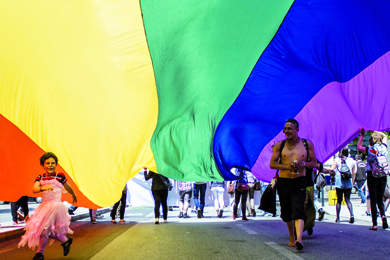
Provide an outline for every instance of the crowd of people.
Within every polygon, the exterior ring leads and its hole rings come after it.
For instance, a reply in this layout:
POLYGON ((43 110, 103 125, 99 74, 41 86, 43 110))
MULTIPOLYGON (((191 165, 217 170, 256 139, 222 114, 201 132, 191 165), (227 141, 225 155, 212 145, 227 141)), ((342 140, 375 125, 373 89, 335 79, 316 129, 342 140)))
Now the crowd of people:
MULTIPOLYGON (((303 249, 302 235, 305 230, 311 236, 315 223, 317 211, 319 215, 318 220, 322 220, 325 213, 321 207, 316 202, 314 191, 315 184, 321 174, 330 174, 334 179, 337 200, 336 205, 336 223, 340 223, 340 216, 341 206, 344 200, 350 214, 349 224, 355 222, 352 203, 350 199, 352 190, 355 186, 361 198, 361 206, 367 206, 366 213, 372 216, 372 225, 369 230, 378 230, 377 215, 382 219, 382 229, 387 229, 388 225, 385 213, 390 203, 390 197, 387 185, 387 177, 389 170, 387 163, 387 136, 380 132, 374 132, 370 138, 368 147, 362 146, 362 141, 365 135, 365 130, 360 128, 361 136, 357 147, 360 152, 367 155, 367 162, 363 162, 361 154, 357 155, 356 160, 350 157, 348 149, 343 147, 330 169, 324 168, 322 163, 317 160, 312 141, 298 137, 299 123, 294 119, 288 119, 283 129, 286 139, 275 144, 270 162, 270 168, 276 170, 275 187, 279 196, 280 206, 280 217, 286 224, 289 235, 288 247, 296 247, 297 251, 303 249)), ((27 197, 23 197, 11 204, 13 222, 17 224, 17 209, 22 206, 26 224, 25 233, 20 240, 19 247, 27 244, 31 248, 39 247, 33 259, 38 260, 44 259, 44 250, 49 239, 61 241, 64 257, 69 253, 73 238, 67 235, 74 233, 69 227, 70 223, 70 216, 77 208, 74 204, 69 210, 61 201, 62 188, 69 192, 73 199, 73 204, 77 203, 77 197, 64 174, 55 171, 59 160, 53 153, 47 152, 39 159, 45 173, 38 175, 33 186, 33 193, 41 193, 42 202, 30 217, 28 213, 27 197)), ((235 176, 235 181, 188 182, 178 181, 177 187, 179 194, 179 218, 190 218, 188 212, 192 197, 194 202, 196 216, 200 219, 204 217, 205 197, 206 191, 209 187, 212 194, 216 217, 222 218, 225 206, 224 193, 229 193, 233 221, 241 214, 242 221, 248 221, 247 217, 256 216, 254 198, 255 190, 263 191, 266 186, 259 182, 248 169, 233 167, 230 172, 235 176)), ((151 190, 155 204, 154 212, 155 224, 159 224, 161 205, 163 221, 167 224, 168 216, 168 209, 167 200, 169 192, 172 188, 172 183, 168 178, 145 167, 143 168, 145 181, 152 179, 151 190)), ((119 207, 119 224, 127 223, 124 218, 126 203, 127 186, 125 186, 120 200, 114 204, 110 215, 112 224, 116 224, 117 211, 119 207)), ((90 209, 91 222, 96 225, 96 209, 90 209)))

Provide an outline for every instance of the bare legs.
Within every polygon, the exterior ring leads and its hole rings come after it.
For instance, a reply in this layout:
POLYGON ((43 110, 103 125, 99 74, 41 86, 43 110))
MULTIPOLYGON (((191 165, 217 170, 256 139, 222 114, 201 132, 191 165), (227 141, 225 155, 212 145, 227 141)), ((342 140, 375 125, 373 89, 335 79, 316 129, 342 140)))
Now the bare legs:
POLYGON ((295 223, 296 230, 297 236, 297 241, 301 243, 303 246, 302 240, 302 236, 304 225, 304 220, 300 219, 297 220, 288 222, 286 222, 286 223, 289 233, 289 242, 288 246, 291 247, 295 247, 295 242, 296 244, 294 233, 294 221, 295 223))
POLYGON ((180 212, 182 212, 187 213, 189 205, 188 201, 187 200, 183 203, 181 200, 179 203, 179 208, 180 212))

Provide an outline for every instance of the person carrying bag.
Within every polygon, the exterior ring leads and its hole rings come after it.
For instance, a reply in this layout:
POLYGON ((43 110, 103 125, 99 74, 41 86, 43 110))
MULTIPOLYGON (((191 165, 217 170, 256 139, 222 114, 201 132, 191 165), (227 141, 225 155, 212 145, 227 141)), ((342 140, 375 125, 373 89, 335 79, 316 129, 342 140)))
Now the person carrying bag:
POLYGON ((235 201, 233 209, 233 218, 234 220, 237 216, 237 207, 240 201, 241 196, 242 198, 242 203, 241 201, 242 211, 242 221, 248 221, 247 217, 246 216, 246 205, 249 188, 247 177, 247 171, 243 169, 235 168, 236 167, 232 168, 231 172, 236 176, 237 180, 235 183, 235 201))

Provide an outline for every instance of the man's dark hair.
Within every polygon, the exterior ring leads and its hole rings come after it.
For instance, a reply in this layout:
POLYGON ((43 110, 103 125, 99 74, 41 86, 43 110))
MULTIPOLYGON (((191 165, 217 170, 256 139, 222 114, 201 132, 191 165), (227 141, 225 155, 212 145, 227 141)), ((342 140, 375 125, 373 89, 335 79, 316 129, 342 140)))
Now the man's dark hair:
POLYGON ((298 121, 293 118, 289 118, 291 119, 287 119, 286 122, 287 123, 288 122, 293 124, 298 128, 299 128, 299 124, 298 121))
POLYGON ((40 162, 41 166, 44 166, 44 163, 47 159, 52 158, 55 160, 56 164, 58 164, 58 159, 56 155, 54 153, 50 152, 46 152, 45 154, 40 157, 40 162))
POLYGON ((343 148, 341 151, 341 155, 345 157, 349 157, 348 156, 349 153, 348 148, 343 148))

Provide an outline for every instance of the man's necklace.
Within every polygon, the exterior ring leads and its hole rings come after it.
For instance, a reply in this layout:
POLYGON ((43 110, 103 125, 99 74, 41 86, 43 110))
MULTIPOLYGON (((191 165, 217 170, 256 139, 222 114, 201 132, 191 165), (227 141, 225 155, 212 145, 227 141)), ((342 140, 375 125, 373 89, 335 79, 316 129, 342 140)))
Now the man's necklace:
MULTIPOLYGON (((292 144, 288 143, 287 144, 288 149, 292 149, 292 144)), ((294 144, 295 145, 297 142, 294 144)))

